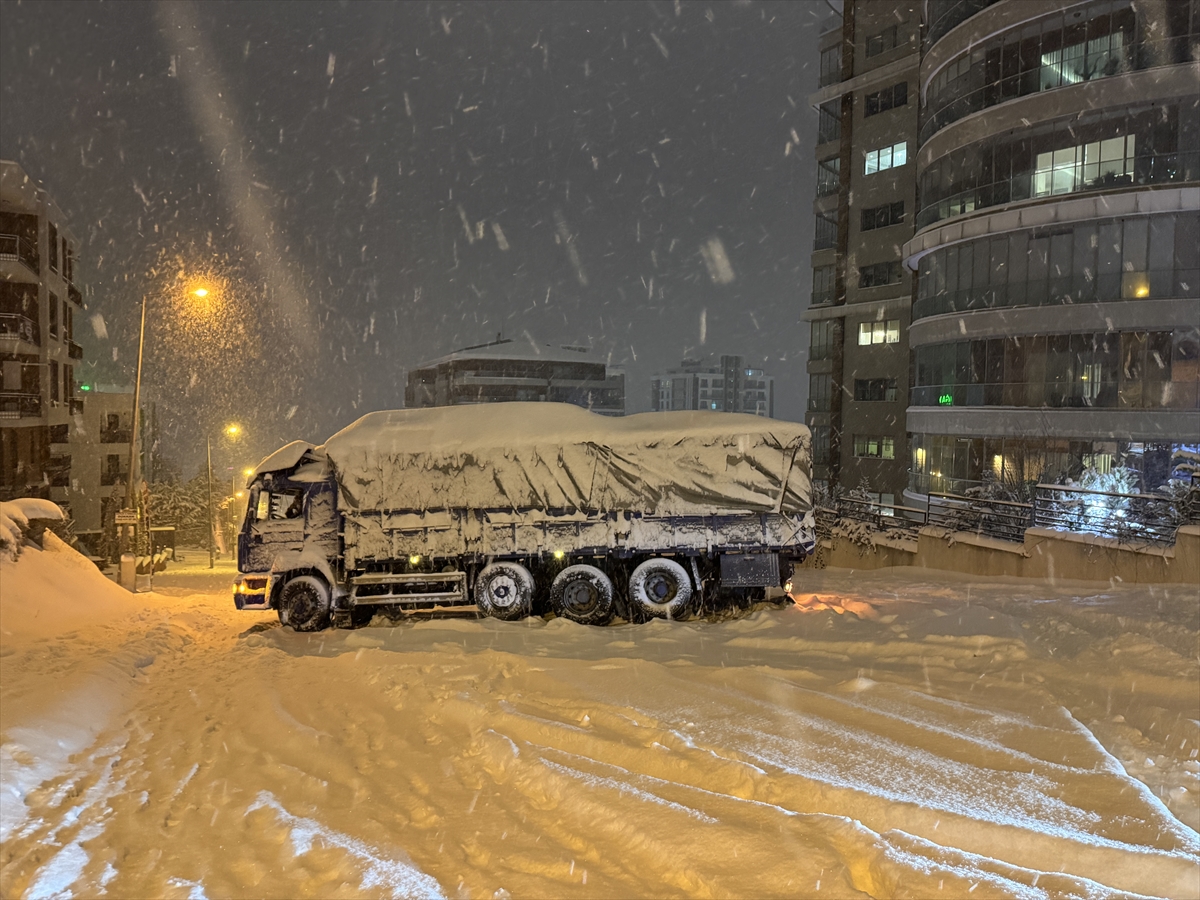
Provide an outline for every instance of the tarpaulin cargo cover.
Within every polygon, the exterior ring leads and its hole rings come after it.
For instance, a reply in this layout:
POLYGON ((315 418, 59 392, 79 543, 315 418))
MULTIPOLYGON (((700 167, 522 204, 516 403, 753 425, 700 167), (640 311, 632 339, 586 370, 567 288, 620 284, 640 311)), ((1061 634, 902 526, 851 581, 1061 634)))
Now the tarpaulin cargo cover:
POLYGON ((692 516, 743 512, 801 514, 810 511, 810 431, 800 424, 748 415, 701 411, 643 413, 621 418, 600 416, 569 404, 531 402, 372 412, 331 437, 323 447, 337 477, 343 510, 354 511, 477 509, 572 509, 601 512, 630 510, 653 516, 692 516))

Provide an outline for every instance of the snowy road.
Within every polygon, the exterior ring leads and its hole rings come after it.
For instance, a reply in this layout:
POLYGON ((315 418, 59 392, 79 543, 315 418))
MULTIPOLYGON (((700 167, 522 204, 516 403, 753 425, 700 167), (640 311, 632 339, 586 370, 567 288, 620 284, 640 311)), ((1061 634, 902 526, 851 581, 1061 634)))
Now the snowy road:
POLYGON ((1187 897, 1199 895, 1200 699, 1195 591, 922 581, 919 574, 815 573, 807 585, 834 610, 763 609, 743 619, 594 629, 561 620, 515 623, 457 620, 304 635, 280 628, 271 615, 234 612, 227 594, 178 588, 134 598, 96 580, 67 554, 30 550, 4 568, 0 701, 3 824, 0 887, 3 896, 595 896, 1107 896, 1116 892, 1187 897))

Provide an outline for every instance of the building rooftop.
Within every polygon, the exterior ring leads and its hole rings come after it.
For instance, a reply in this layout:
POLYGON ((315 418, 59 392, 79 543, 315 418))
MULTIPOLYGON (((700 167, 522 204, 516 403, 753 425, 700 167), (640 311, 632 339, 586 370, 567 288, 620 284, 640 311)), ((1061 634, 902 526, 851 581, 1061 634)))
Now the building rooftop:
POLYGON ((453 361, 466 360, 536 360, 552 362, 587 362, 604 364, 605 360, 597 358, 589 348, 571 345, 557 345, 536 342, 528 339, 520 340, 498 338, 493 341, 456 350, 444 356, 422 363, 414 368, 422 369, 436 366, 453 361))

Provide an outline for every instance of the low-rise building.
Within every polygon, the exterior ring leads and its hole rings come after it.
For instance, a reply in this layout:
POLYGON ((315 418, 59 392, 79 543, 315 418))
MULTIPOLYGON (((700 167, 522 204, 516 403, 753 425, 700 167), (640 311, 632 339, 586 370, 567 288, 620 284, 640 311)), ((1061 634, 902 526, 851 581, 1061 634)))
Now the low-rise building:
POLYGON ((723 355, 715 362, 711 360, 684 359, 679 366, 654 376, 651 385, 651 410, 710 410, 747 413, 774 418, 774 378, 763 370, 746 367, 743 356, 723 355))
POLYGON ((422 364, 408 372, 405 399, 407 408, 449 406, 508 401, 561 402, 573 404, 604 415, 622 416, 625 411, 625 375, 584 347, 519 342, 498 337, 495 341, 463 348, 445 356, 422 364))
POLYGON ((83 296, 74 274, 78 242, 54 200, 14 161, 0 161, 0 498, 37 497, 63 502, 72 477, 71 435, 84 404, 76 392, 75 369, 83 359, 82 347, 74 341, 75 318, 83 311, 83 296))

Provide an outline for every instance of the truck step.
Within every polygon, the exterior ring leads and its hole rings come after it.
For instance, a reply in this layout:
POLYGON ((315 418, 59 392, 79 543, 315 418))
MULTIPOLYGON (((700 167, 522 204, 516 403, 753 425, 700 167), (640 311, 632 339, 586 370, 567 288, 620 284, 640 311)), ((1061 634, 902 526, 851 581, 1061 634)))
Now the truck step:
POLYGON ((465 573, 460 571, 451 572, 394 574, 388 573, 370 573, 351 577, 350 606, 374 605, 399 605, 407 607, 424 608, 434 605, 463 606, 473 605, 468 597, 465 573), (376 589, 360 594, 361 588, 376 589), (431 589, 420 590, 421 585, 431 589), (387 590, 376 592, 381 587, 387 590))

